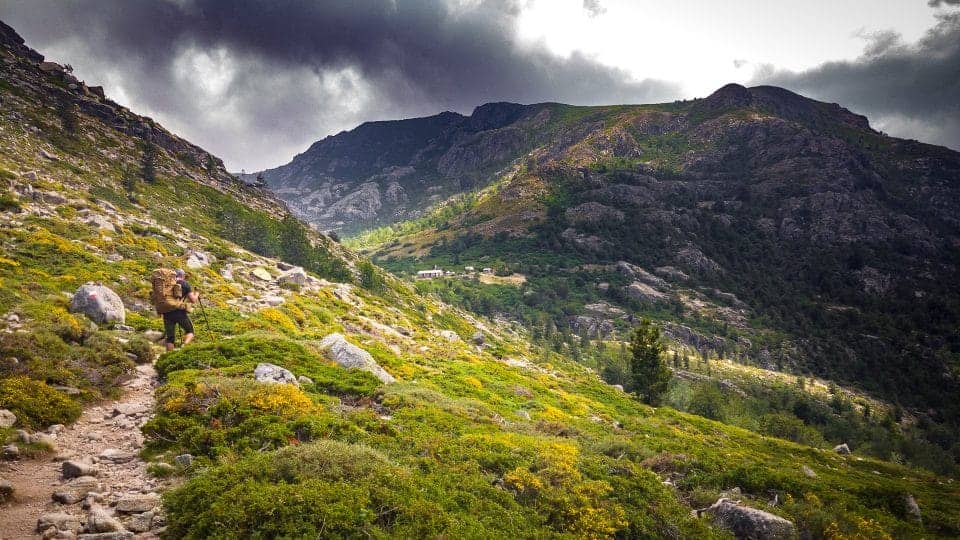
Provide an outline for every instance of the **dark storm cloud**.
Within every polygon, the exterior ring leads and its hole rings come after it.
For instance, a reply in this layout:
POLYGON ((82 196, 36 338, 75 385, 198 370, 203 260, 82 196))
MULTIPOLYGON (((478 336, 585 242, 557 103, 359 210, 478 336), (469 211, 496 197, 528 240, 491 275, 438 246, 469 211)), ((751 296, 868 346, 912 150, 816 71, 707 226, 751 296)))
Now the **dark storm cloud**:
POLYGON ((931 7, 940 7, 945 5, 952 6, 960 6, 960 0, 929 0, 927 4, 931 7))
MULTIPOLYGON (((7 0, 0 5, 0 17, 23 33, 29 44, 42 52, 55 51, 77 68, 78 75, 127 96, 131 105, 147 107, 180 133, 224 156, 233 166, 277 165, 324 134, 370 119, 430 114, 446 109, 468 112, 476 105, 497 99, 521 102, 560 101, 583 104, 656 101, 677 96, 676 86, 656 81, 635 81, 624 71, 602 65, 578 53, 562 59, 538 45, 521 45, 515 36, 519 4, 509 0, 461 3, 427 0, 395 2, 388 0, 354 0, 349 2, 188 0, 141 1, 123 0, 7 0)), ((584 3, 587 10, 603 9, 597 1, 584 3)))
POLYGON ((754 83, 779 85, 815 98, 838 103, 869 117, 873 125, 894 135, 915 138, 960 150, 960 29, 960 13, 938 14, 938 23, 915 44, 905 45, 895 33, 886 32, 871 35, 864 55, 855 61, 829 62, 811 70, 800 72, 778 71, 768 67, 757 74, 754 83))

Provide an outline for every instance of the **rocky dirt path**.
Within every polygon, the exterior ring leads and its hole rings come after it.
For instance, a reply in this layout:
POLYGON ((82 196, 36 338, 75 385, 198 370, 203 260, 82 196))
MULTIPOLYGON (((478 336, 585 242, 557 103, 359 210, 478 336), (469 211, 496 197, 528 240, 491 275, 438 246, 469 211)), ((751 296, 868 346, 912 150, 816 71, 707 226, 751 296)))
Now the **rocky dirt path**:
POLYGON ((161 482, 147 473, 146 464, 137 456, 144 442, 139 428, 146 422, 154 405, 154 391, 157 383, 156 372, 152 365, 137 366, 134 379, 125 383, 125 394, 122 399, 86 409, 80 419, 70 427, 55 426, 48 432, 55 440, 57 451, 37 460, 26 459, 4 462, 0 467, 0 477, 12 482, 15 490, 15 501, 0 507, 0 539, 53 538, 101 539, 156 538, 163 525, 157 492, 161 482))

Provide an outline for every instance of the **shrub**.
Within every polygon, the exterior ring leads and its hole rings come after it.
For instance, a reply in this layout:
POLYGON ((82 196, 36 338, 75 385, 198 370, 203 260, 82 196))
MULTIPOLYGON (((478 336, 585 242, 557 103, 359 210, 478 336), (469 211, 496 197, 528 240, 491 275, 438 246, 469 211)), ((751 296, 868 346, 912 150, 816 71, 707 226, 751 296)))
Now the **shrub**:
POLYGON ((136 356, 136 362, 140 364, 145 364, 152 363, 156 358, 156 354, 150 340, 141 335, 137 335, 129 339, 124 346, 126 351, 136 356))
POLYGON ((30 428, 40 428, 59 423, 68 424, 77 420, 82 412, 78 404, 64 395, 50 387, 46 383, 28 378, 24 376, 14 376, 0 381, 0 408, 7 408, 17 415, 19 422, 24 426, 30 428))

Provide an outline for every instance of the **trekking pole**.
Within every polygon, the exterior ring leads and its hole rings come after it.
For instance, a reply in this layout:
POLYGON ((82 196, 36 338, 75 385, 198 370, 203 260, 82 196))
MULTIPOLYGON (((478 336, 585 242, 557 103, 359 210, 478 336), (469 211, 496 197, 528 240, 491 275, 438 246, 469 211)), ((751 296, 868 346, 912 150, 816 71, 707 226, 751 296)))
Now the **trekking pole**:
POLYGON ((202 297, 198 295, 197 300, 200 307, 200 312, 204 322, 204 325, 208 334, 210 333, 210 328, 208 319, 205 311, 205 307, 202 300, 202 297))

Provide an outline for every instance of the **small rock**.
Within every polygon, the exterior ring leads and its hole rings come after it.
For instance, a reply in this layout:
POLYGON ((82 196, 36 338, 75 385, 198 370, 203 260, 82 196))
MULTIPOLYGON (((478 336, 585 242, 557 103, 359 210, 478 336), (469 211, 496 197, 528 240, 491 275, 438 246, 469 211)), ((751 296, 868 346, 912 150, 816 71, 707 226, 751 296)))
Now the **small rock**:
POLYGON ((818 477, 818 476, 815 471, 808 466, 804 464, 801 468, 801 470, 805 476, 809 478, 814 479, 818 477))
POLYGON ((61 424, 54 424, 47 427, 47 432, 53 435, 57 435, 65 430, 65 425, 61 424))
POLYGON ((846 443, 844 443, 834 447, 834 452, 835 452, 842 455, 848 455, 852 452, 851 451, 849 447, 846 443))
POLYGON ((131 332, 135 330, 135 328, 131 326, 123 324, 119 324, 114 326, 114 329, 120 331, 127 332, 131 332))
POLYGON ((14 493, 15 489, 13 484, 8 480, 4 479, 0 479, 0 503, 6 502, 7 500, 11 499, 14 493))
POLYGON ((162 338, 164 333, 156 330, 147 330, 143 332, 144 337, 149 340, 155 342, 162 338))
POLYGON ((234 277, 232 270, 229 268, 225 267, 220 270, 220 274, 224 279, 229 281, 233 281, 234 277))
POLYGON ((445 339, 450 342, 455 342, 460 340, 459 335, 455 332, 451 330, 443 330, 439 332, 439 335, 445 339))
POLYGON ((626 391, 625 390, 623 386, 624 385, 616 384, 615 384, 610 386, 614 387, 613 388, 622 392, 626 391))
POLYGON ((88 494, 92 491, 98 491, 100 486, 93 477, 79 477, 73 482, 59 488, 52 493, 52 499, 56 502, 67 505, 75 504, 87 498, 88 494))
POLYGON ((106 512, 102 507, 94 506, 90 511, 88 515, 85 530, 88 533, 103 533, 123 531, 124 527, 118 520, 106 512))
POLYGON ((43 532, 52 527, 60 531, 68 531, 79 532, 82 528, 81 520, 76 516, 61 512, 53 512, 41 515, 37 523, 37 532, 43 532))
POLYGON ((268 363, 261 363, 256 366, 254 373, 255 378, 258 382, 267 383, 284 383, 297 385, 297 378, 287 369, 268 363))
POLYGON ((301 375, 297 377, 297 381, 302 385, 310 385, 314 384, 314 381, 308 377, 301 375))
POLYGON ((58 156, 49 152, 44 149, 40 149, 40 152, 41 156, 48 160, 55 161, 59 160, 58 156))
POLYGON ((52 435, 45 433, 36 433, 31 436, 31 443, 36 444, 43 446, 52 451, 57 451, 58 449, 57 441, 52 435))
POLYGON ((99 470, 91 464, 76 460, 69 460, 62 463, 62 474, 64 479, 75 478, 85 476, 99 476, 99 470))
POLYGON ((81 534, 77 536, 77 540, 130 540, 135 537, 134 533, 129 531, 124 530, 124 531, 97 533, 81 534))
POLYGON ((912 494, 906 494, 904 497, 904 503, 906 508, 907 514, 917 521, 922 521, 921 511, 919 506, 912 494))
POLYGON ((113 448, 108 448, 99 454, 99 458, 102 460, 114 463, 126 463, 135 459, 137 455, 131 452, 126 452, 113 448))
POLYGON ((191 454, 182 454, 174 457, 174 463, 178 466, 184 468, 188 468, 192 466, 194 458, 191 454))
POLYGON ((471 339, 474 344, 479 345, 483 345, 485 342, 485 337, 481 331, 476 331, 473 335, 471 339))
POLYGON ((17 423, 17 418, 15 414, 10 411, 6 409, 0 409, 0 428, 10 428, 17 423))
POLYGON ((149 511, 156 507, 160 504, 160 497, 154 493, 150 493, 143 495, 131 495, 120 498, 117 502, 116 507, 117 511, 123 513, 140 513, 149 511))
POLYGON ((152 527, 155 513, 151 511, 131 515, 125 523, 127 529, 135 533, 139 533, 148 532, 152 527))
POLYGON ((524 419, 525 420, 530 420, 531 418, 530 413, 525 410, 520 410, 515 411, 516 415, 524 419))
POLYGON ((27 171, 27 172, 22 173, 21 178, 28 180, 37 180, 38 176, 36 171, 27 171))
POLYGON ((5 459, 17 459, 20 455, 20 451, 18 447, 14 444, 8 444, 2 448, 2 457, 5 459))
POLYGON ((30 433, 25 430, 20 429, 16 431, 17 436, 17 440, 24 444, 29 444, 32 442, 30 433))
POLYGON ((269 295, 262 298, 263 302, 270 306, 275 307, 282 305, 286 301, 282 296, 274 295, 269 295))

